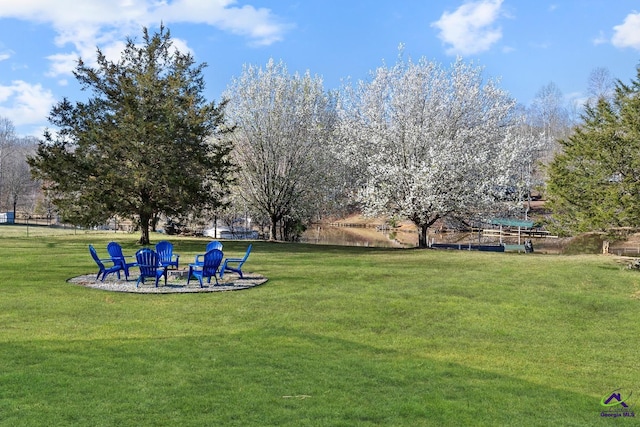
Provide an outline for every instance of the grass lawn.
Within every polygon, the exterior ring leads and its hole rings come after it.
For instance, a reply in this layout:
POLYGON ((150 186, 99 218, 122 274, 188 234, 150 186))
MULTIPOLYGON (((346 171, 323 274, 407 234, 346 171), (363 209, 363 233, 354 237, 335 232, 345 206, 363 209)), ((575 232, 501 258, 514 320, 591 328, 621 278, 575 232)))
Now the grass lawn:
MULTIPOLYGON (((626 270, 612 257, 361 248, 256 242, 245 269, 268 276, 268 283, 250 290, 196 294, 146 295, 105 292, 66 283, 69 277, 97 271, 86 247, 91 242, 104 257, 108 240, 118 240, 128 255, 135 252, 137 235, 75 232, 56 235, 25 234, 10 227, 0 227, 0 426, 56 425, 105 426, 412 426, 509 425, 538 426, 637 425, 640 417, 602 418, 601 399, 618 388, 640 400, 640 344, 640 272, 626 270)), ((184 263, 205 248, 205 239, 170 238, 184 263)), ((247 242, 224 242, 226 256, 241 256, 247 242)))

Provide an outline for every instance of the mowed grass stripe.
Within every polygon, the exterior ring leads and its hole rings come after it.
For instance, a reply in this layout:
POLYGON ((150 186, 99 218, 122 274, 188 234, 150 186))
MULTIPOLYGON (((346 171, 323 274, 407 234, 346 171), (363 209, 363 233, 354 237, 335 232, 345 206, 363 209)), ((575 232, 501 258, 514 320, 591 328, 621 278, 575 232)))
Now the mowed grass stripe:
MULTIPOLYGON (((66 278, 96 270, 86 247, 91 242, 101 251, 112 238, 120 242, 128 254, 138 249, 133 235, 82 234, 40 237, 3 236, 0 251, 4 273, 0 279, 0 408, 0 425, 345 425, 597 425, 612 421, 600 418, 602 396, 617 387, 640 388, 640 374, 636 373, 638 324, 639 276, 608 256, 558 256, 340 247, 256 242, 246 268, 269 277, 267 284, 247 291, 188 295, 141 295, 110 293, 68 284, 66 278)), ((170 238, 185 264, 204 249, 205 239, 170 238)), ((246 242, 225 242, 225 253, 234 257, 245 252, 246 242)))

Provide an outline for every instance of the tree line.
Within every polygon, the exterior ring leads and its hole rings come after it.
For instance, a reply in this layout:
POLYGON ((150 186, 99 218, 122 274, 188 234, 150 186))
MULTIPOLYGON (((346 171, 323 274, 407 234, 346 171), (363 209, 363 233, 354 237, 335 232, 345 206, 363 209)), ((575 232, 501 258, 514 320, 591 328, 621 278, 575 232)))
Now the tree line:
MULTIPOLYGON (((412 221, 419 231, 419 246, 426 246, 428 230, 437 220, 480 221, 499 215, 526 217, 532 192, 547 181, 543 165, 552 163, 572 129, 572 119, 562 104, 562 95, 552 83, 542 89, 529 109, 521 106, 494 80, 484 78, 482 68, 459 59, 448 67, 422 58, 416 61, 405 57, 401 48, 395 65, 384 64, 372 72, 369 81, 348 82, 338 91, 325 91, 321 77, 288 72, 285 64, 271 60, 264 66, 248 65, 233 79, 219 104, 204 99, 203 65, 173 48, 170 31, 164 27, 152 34, 145 28, 141 45, 129 38, 119 62, 109 61, 98 48, 95 68, 80 60, 74 73, 82 88, 92 94, 86 102, 63 100, 53 107, 49 119, 55 130, 46 131, 35 152, 27 160, 34 178, 42 183, 43 193, 67 222, 87 226, 100 225, 113 216, 135 220, 141 232, 140 243, 149 243, 149 231, 160 218, 193 223, 251 215, 254 224, 265 224, 271 239, 295 240, 310 221, 356 212, 412 221)), ((606 71, 593 74, 595 99, 606 99, 606 71)))
POLYGON ((0 212, 11 212, 15 218, 22 212, 33 212, 39 208, 42 212, 45 208, 36 205, 40 200, 37 196, 39 187, 37 182, 32 179, 29 166, 26 159, 34 153, 38 141, 32 137, 19 137, 10 119, 0 117, 0 212))

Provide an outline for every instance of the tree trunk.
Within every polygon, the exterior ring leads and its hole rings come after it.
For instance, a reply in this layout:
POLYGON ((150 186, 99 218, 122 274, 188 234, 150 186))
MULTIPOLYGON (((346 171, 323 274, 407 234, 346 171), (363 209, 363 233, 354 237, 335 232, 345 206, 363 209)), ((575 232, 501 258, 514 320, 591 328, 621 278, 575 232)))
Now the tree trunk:
POLYGON ((428 231, 429 225, 423 224, 422 224, 418 226, 418 247, 421 248, 427 248, 428 246, 428 231))
POLYGON ((270 231, 269 240, 273 241, 278 239, 277 238, 277 225, 278 219, 276 215, 271 215, 270 220, 271 218, 270 231))
POLYGON ((413 223, 416 227, 418 231, 418 248, 425 248, 429 247, 428 231, 429 227, 433 225, 441 216, 437 214, 428 215, 415 215, 410 218, 413 223))
POLYGON ((285 241, 290 241, 290 224, 288 220, 285 218, 282 222, 282 240, 285 241))
POLYGON ((149 229, 150 221, 150 217, 143 213, 140 217, 140 227, 141 235, 138 243, 142 245, 150 245, 149 229))
POLYGON ((154 214, 152 217, 152 219, 150 221, 150 226, 152 231, 155 232, 157 231, 157 225, 159 221, 159 216, 158 214, 154 214))

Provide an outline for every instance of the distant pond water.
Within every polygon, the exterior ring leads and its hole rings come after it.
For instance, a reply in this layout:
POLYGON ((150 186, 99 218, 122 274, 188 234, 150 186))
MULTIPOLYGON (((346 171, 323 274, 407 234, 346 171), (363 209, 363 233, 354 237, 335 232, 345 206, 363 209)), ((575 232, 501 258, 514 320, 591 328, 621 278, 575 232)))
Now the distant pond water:
MULTIPOLYGON (((379 227, 360 225, 339 226, 324 224, 314 224, 305 231, 301 237, 301 242, 316 244, 373 247, 387 247, 408 248, 417 246, 417 232, 412 229, 384 229, 379 227)), ((429 234, 429 240, 434 243, 457 243, 462 245, 475 244, 499 244, 499 238, 494 236, 480 236, 476 233, 464 232, 449 232, 441 233, 435 232, 429 234)), ((535 251, 543 253, 561 253, 563 242, 559 239, 545 238, 532 238, 535 251)), ((517 237, 502 238, 505 243, 515 244, 519 242, 517 237)), ((520 243, 523 244, 525 237, 521 237, 520 243)))
POLYGON ((301 237, 301 241, 307 243, 330 245, 359 246, 384 247, 402 247, 403 245, 390 238, 388 234, 377 230, 375 227, 338 226, 322 224, 314 224, 305 231, 301 237))

